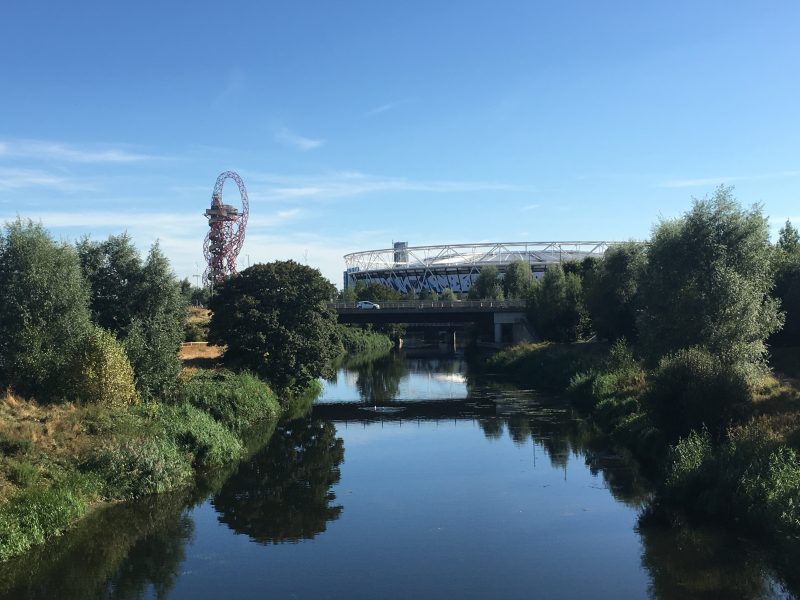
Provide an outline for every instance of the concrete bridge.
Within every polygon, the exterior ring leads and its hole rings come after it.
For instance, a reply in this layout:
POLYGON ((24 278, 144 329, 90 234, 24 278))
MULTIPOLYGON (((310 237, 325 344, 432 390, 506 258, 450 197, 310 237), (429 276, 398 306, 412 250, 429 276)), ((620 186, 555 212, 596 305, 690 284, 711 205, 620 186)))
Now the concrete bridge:
POLYGON ((409 301, 379 302, 380 309, 359 309, 356 302, 336 302, 328 305, 337 312, 340 324, 406 324, 411 326, 451 328, 470 323, 474 323, 485 330, 493 331, 494 343, 517 342, 532 339, 532 333, 526 318, 526 302, 519 300, 498 301, 493 300, 433 301, 425 300, 409 301))

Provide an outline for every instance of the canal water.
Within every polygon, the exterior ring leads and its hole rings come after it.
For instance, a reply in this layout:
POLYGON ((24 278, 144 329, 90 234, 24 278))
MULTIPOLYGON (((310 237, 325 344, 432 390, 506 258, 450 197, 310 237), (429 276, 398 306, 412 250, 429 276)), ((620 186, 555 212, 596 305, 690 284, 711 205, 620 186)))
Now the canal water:
POLYGON ((647 517, 651 489, 632 465, 562 402, 527 391, 472 381, 462 358, 392 354, 381 357, 350 359, 340 367, 306 417, 279 425, 266 443, 249 458, 192 490, 103 509, 48 547, 0 567, 0 596, 11 598, 377 598, 794 598, 783 575, 758 548, 727 532, 665 525, 647 517))

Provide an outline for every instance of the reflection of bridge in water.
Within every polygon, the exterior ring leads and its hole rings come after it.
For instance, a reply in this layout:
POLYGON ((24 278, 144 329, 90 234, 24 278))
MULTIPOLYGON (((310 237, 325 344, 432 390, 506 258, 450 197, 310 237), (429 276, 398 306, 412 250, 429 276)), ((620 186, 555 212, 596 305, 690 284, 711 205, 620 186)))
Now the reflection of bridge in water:
POLYGON ((466 399, 457 400, 447 399, 446 400, 398 401, 376 405, 350 402, 317 404, 313 406, 312 418, 338 422, 365 422, 404 421, 469 420, 494 416, 497 414, 495 403, 488 400, 466 399))

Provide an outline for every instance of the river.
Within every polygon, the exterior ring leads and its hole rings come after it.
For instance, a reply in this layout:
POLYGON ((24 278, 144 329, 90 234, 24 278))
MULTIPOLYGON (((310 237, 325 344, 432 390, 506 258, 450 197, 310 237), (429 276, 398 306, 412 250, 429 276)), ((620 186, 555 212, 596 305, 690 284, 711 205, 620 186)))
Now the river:
POLYGON ((102 509, 47 547, 0 568, 0 589, 7 598, 591 598, 794 598, 780 572, 758 547, 724 531, 665 525, 646 517, 652 489, 631 464, 564 403, 529 391, 472 381, 462 358, 392 354, 383 357, 350 359, 338 369, 307 417, 278 425, 268 443, 240 464, 210 477, 196 489, 102 509))

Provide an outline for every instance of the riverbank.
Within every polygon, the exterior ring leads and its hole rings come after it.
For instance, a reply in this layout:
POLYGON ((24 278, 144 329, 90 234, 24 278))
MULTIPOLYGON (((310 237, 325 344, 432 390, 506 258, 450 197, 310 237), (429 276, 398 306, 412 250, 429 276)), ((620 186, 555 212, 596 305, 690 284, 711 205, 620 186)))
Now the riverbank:
POLYGON ((19 555, 66 529, 91 510, 102 505, 180 489, 189 485, 200 475, 243 458, 252 430, 272 427, 285 412, 296 412, 319 387, 295 398, 279 399, 264 382, 249 374, 215 370, 196 372, 185 377, 174 400, 161 403, 153 402, 127 407, 67 404, 60 405, 44 404, 18 397, 9 391, 0 399, 0 445, 4 452, 0 464, 0 561, 19 555))
MULTIPOLYGON (((781 374, 765 374, 745 386, 736 387, 734 378, 693 357, 694 372, 663 366, 648 372, 623 345, 612 346, 594 343, 560 344, 521 344, 494 354, 472 357, 477 369, 486 374, 503 376, 523 386, 563 393, 617 443, 629 449, 657 483, 660 506, 705 519, 717 520, 767 536, 784 538, 800 535, 800 388, 795 380, 781 374), (713 422, 710 410, 724 415, 724 421, 713 422), (679 435, 683 427, 694 422, 702 423, 679 435), (665 411, 663 400, 665 395, 672 400, 665 411)), ((781 350, 779 360, 791 365, 797 349, 781 350)))

